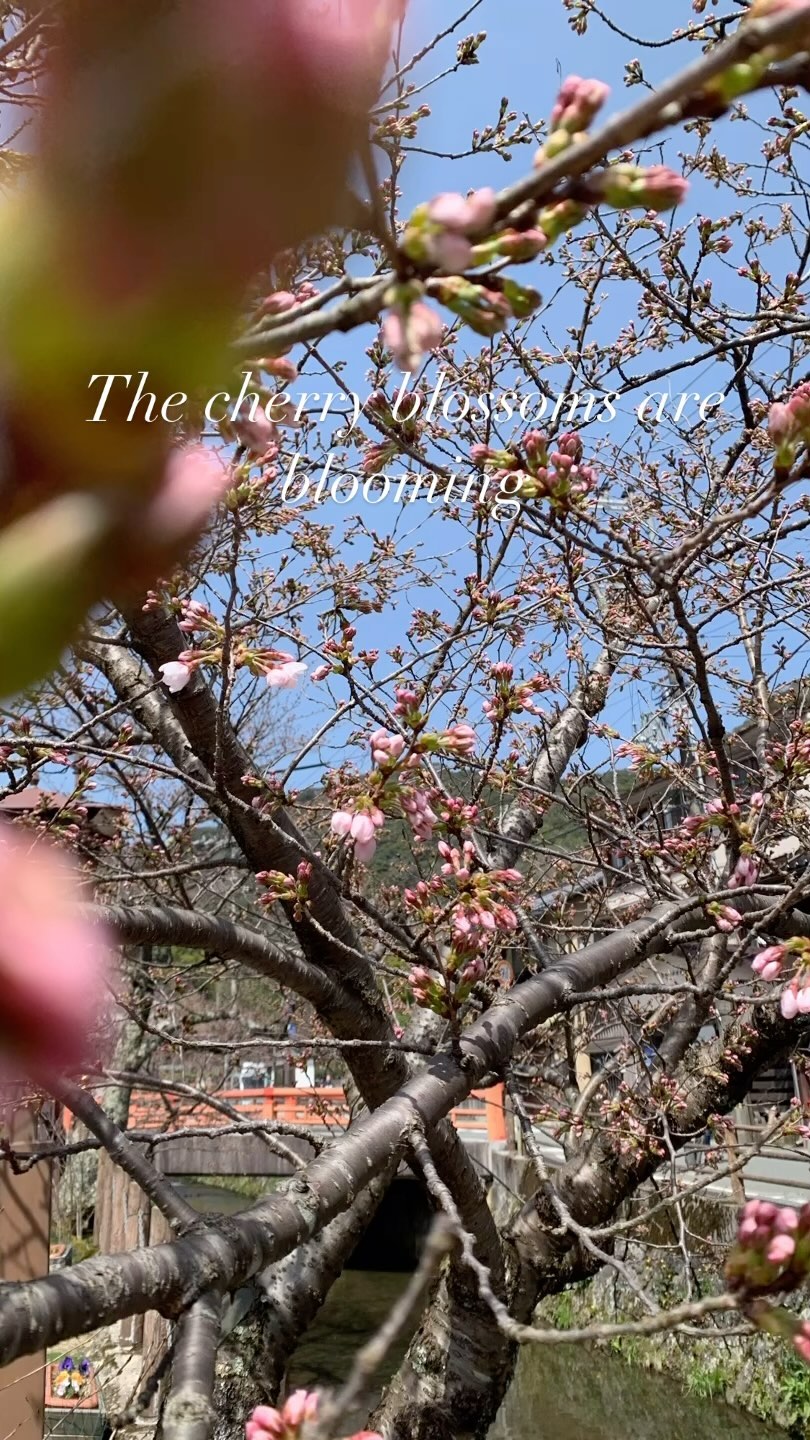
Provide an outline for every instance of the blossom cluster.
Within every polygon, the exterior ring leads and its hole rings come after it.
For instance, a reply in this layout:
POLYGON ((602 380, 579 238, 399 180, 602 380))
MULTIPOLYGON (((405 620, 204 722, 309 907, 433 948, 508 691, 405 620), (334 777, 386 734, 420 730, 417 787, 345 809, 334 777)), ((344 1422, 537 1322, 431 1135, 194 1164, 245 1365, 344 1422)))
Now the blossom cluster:
POLYGON ((298 920, 302 919, 306 903, 309 897, 309 885, 312 875, 312 863, 308 861, 300 861, 294 876, 281 871, 263 871, 257 873, 255 880, 265 888, 260 903, 268 907, 280 902, 292 905, 294 918, 298 920))
MULTIPOLYGON (((673 857, 680 863, 697 864, 711 854, 716 839, 724 835, 732 839, 738 851, 734 866, 726 882, 729 889, 742 889, 755 885, 759 877, 760 867, 751 843, 752 825, 743 819, 740 806, 735 802, 728 804, 719 797, 708 802, 700 813, 687 815, 676 830, 665 836, 659 853, 673 857)), ((739 912, 731 908, 730 913, 721 916, 720 930, 736 927, 740 919, 739 912)), ((750 798, 752 810, 756 811, 764 802, 764 796, 759 792, 750 798)), ((715 906, 712 913, 719 914, 715 906)))
MULTIPOLYGON (((403 259, 418 273, 393 283, 383 300, 389 311, 382 326, 382 339, 403 371, 415 371, 426 355, 443 345, 446 330, 440 315, 426 300, 428 291, 476 333, 490 338, 504 329, 510 320, 527 318, 540 304, 540 295, 512 279, 491 272, 484 278, 471 278, 464 272, 499 261, 529 263, 585 218, 591 205, 606 204, 618 209, 643 208, 654 213, 671 209, 684 199, 689 182, 665 165, 642 168, 622 161, 608 167, 582 184, 586 200, 556 199, 541 207, 517 228, 505 218, 499 223, 498 197, 488 186, 465 195, 445 192, 418 206, 409 217, 400 244, 403 259)), ((602 81, 570 76, 563 84, 551 113, 549 137, 536 155, 534 165, 541 166, 581 140, 610 92, 602 81)))
MULTIPOLYGON (((225 627, 216 618, 208 607, 197 601, 182 601, 179 627, 184 633, 203 632, 203 641, 194 648, 181 652, 176 660, 163 663, 159 668, 163 681, 170 693, 179 693, 187 686, 196 670, 204 665, 222 665, 225 640, 225 627)), ((307 670, 307 666, 288 652, 274 648, 253 646, 240 639, 233 642, 229 651, 229 662, 235 670, 245 667, 252 675, 263 676, 269 688, 292 688, 307 670)))
POLYGON ((376 852, 379 834, 386 820, 385 806, 405 819, 417 841, 431 841, 435 827, 442 822, 435 809, 433 792, 420 777, 423 758, 433 753, 461 759, 470 755, 476 746, 475 731, 465 723, 455 723, 443 730, 434 732, 424 730, 417 692, 401 686, 397 692, 396 712, 403 725, 415 731, 410 743, 403 734, 391 734, 381 729, 373 733, 369 741, 373 769, 363 792, 346 798, 331 817, 330 828, 334 835, 352 842, 356 859, 367 864, 376 852))
POLYGON ((564 512, 575 507, 595 488, 597 477, 594 467, 583 463, 583 443, 577 432, 568 432, 560 436, 553 445, 545 434, 532 429, 524 436, 519 449, 495 450, 484 444, 474 445, 470 453, 473 462, 491 471, 503 494, 513 494, 524 500, 547 498, 553 509, 564 512))
POLYGON ((424 966, 415 967, 408 976, 415 1003, 441 1014, 448 1014, 467 998, 473 987, 486 975, 489 946, 500 937, 513 933, 518 925, 514 890, 522 884, 522 874, 514 869, 488 871, 480 866, 471 841, 464 841, 460 848, 443 841, 437 846, 442 863, 440 874, 405 891, 404 900, 414 917, 434 935, 443 924, 449 929, 449 946, 443 958, 441 975, 432 975, 424 966))
MULTIPOLYGON (((280 1409, 268 1405, 255 1408, 245 1427, 245 1440, 297 1440, 306 1424, 316 1419, 319 1407, 319 1395, 315 1392, 310 1392, 300 1389, 293 1392, 280 1409)), ((359 1431, 348 1440, 383 1440, 377 1432, 359 1431)))
POLYGON ((775 769, 786 776, 799 779, 810 773, 810 726, 806 719, 798 718, 790 723, 790 739, 783 745, 777 743, 769 748, 769 760, 775 769))
POLYGON ((810 1203, 798 1210, 755 1198, 746 1204, 740 1214, 736 1242, 728 1257, 725 1268, 726 1280, 731 1290, 753 1294, 792 1290, 805 1280, 810 1270, 810 1203))
POLYGON ((793 1019, 799 1014, 810 1014, 810 940, 795 935, 784 942, 769 946, 759 952, 752 962, 753 971, 764 981, 770 982, 781 978, 786 962, 789 958, 795 961, 795 969, 790 981, 781 994, 780 1006, 784 1019, 793 1019))
POLYGON ((514 683, 514 667, 509 661, 497 661, 490 666, 489 677, 494 683, 493 694, 483 702, 482 709, 488 720, 495 726, 500 726, 512 715, 527 713, 542 715, 542 711, 536 705, 533 697, 549 688, 549 682, 546 676, 540 675, 528 680, 514 683))
MULTIPOLYGON (((271 257, 329 224, 341 207, 351 155, 366 132, 367 116, 387 60, 389 28, 402 10, 401 0, 336 0, 316 10, 296 0, 243 0, 236 9, 224 0, 178 0, 168 18, 139 0, 89 1, 59 14, 59 39, 50 47, 36 165, 13 210, 14 243, 3 247, 3 304, 6 521, 0 531, 0 610, 16 614, 14 644, 0 647, 0 692, 12 695, 47 673, 93 602, 145 586, 177 560, 202 529, 213 505, 232 479, 209 447, 194 443, 172 446, 170 428, 118 404, 99 425, 86 423, 88 379, 110 385, 127 373, 155 374, 163 394, 207 394, 228 375, 233 321, 251 278, 271 257), (292 126, 284 145, 267 152, 266 136, 287 128, 290 113, 307 114, 307 124, 292 126), (39 417, 44 392, 59 423, 44 426, 39 417), (41 355, 34 360, 30 340, 34 313, 41 355), (183 154, 183 185, 171 157, 183 154)), ((291 375, 290 361, 275 356, 265 366, 269 375, 291 375)), ((265 313, 284 313, 277 296, 265 313)))

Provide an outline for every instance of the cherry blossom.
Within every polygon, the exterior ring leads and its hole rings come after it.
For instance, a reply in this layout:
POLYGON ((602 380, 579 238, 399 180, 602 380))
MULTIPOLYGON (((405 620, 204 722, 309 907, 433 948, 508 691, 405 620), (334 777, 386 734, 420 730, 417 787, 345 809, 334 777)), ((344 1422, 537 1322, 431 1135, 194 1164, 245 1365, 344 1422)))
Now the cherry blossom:
POLYGON ((180 660, 163 663, 159 668, 163 678, 163 682, 171 694, 180 693, 188 684, 193 674, 192 667, 180 660))
POLYGON ((161 543, 166 544, 187 537, 192 537, 204 524, 213 506, 224 495, 229 483, 229 474, 221 459, 208 447, 200 445, 189 445, 173 450, 166 465, 162 485, 147 512, 146 522, 149 529, 161 543))
POLYGON ((586 130, 610 94, 610 87, 602 81, 594 79, 585 80, 576 75, 571 75, 563 82, 549 120, 551 130, 564 129, 572 134, 586 130))
POLYGON ((384 344, 393 351, 395 360, 403 371, 410 372, 417 369, 426 355, 441 345, 446 329, 438 312, 422 300, 416 299, 409 302, 396 304, 383 323, 382 331, 384 344))
POLYGON ((319 1399, 317 1393, 300 1389, 293 1392, 280 1410, 270 1406, 258 1406, 253 1412, 245 1427, 245 1440, 294 1440, 305 1421, 313 1420, 317 1415, 319 1399))
POLYGON ((399 735, 389 735, 385 730, 377 730, 370 738, 370 742, 373 763, 378 767, 389 766, 395 763, 401 756, 405 748, 405 738, 399 735))
POLYGON ((4 1048, 11 1051, 34 1075, 52 1071, 75 1071, 93 1062, 99 1051, 98 1031, 105 1014, 113 948, 103 928, 83 917, 79 874, 67 857, 46 841, 36 840, 6 824, 0 828, 0 1032, 4 1048))
POLYGON ((786 952, 784 945, 773 945, 766 948, 759 953, 752 962, 752 968, 763 980, 768 981, 778 978, 783 968, 786 952))
POLYGON ((291 659, 277 666, 271 667, 264 672, 267 685, 271 688, 294 688, 299 678, 306 673, 308 667, 305 663, 296 661, 291 659))

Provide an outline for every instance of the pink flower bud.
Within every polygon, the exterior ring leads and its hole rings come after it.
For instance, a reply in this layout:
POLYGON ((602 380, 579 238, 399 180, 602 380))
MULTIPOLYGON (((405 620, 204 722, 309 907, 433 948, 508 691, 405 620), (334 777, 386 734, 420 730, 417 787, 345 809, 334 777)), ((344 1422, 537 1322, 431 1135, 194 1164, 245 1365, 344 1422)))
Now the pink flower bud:
POLYGON ((367 843, 375 838, 375 828, 373 820, 369 814, 363 812, 354 815, 351 822, 350 833, 352 838, 363 843, 367 843))
POLYGON ((219 457, 209 448, 201 445, 187 445, 173 450, 166 465, 162 485, 147 510, 146 523, 149 531, 160 544, 172 544, 178 540, 192 537, 201 530, 213 506, 224 495, 229 483, 229 474, 219 457))
POLYGON ((232 427, 240 444, 245 447, 252 456, 258 459, 262 458, 279 443, 279 432, 277 427, 269 418, 261 407, 249 407, 245 403, 233 418, 232 427))
POLYGON ((105 931, 82 916, 80 877, 67 857, 50 845, 4 826, 0 830, 0 1037, 4 1048, 13 1052, 30 1073, 77 1070, 97 1059, 98 1041, 97 1034, 107 1003, 106 987, 112 949, 105 931))
POLYGON ((279 1411, 273 1407, 261 1406, 254 1409, 250 1418, 246 1423, 245 1430, 246 1440, 281 1440, 285 1433, 286 1426, 279 1411))
POLYGON ((582 459, 583 451, 583 443, 579 433, 573 432, 567 432, 560 436, 557 442, 557 448, 559 452, 573 460, 574 464, 579 464, 582 459))
POLYGON ((781 1265, 792 1258, 796 1248, 796 1241, 789 1234, 779 1234, 772 1239, 766 1251, 766 1257, 771 1264, 781 1265))
POLYGON ((621 209, 639 207, 656 211, 666 211, 681 203, 688 190, 688 181, 668 166, 660 165, 644 168, 622 163, 610 166, 594 179, 606 204, 621 209))
POLYGON ((776 968, 775 975, 779 974, 784 963, 785 949, 783 945, 773 945, 766 948, 757 955, 752 963, 752 968, 764 978, 774 978, 772 974, 765 975, 766 969, 770 971, 775 964, 776 968))
POLYGON ((741 855, 728 881, 728 887, 732 889, 743 888, 754 885, 758 879, 759 867, 756 861, 751 856, 741 855))
POLYGON ((488 446, 481 443, 473 445, 470 450, 470 458, 473 463, 478 466, 483 465, 494 456, 495 452, 488 446))
POLYGON ((783 1016, 786 1020, 792 1020, 799 1012, 799 1007, 796 994, 793 989, 788 988, 782 994, 780 1001, 780 1009, 783 1016))
POLYGON ((610 92, 609 87, 603 82, 593 79, 587 80, 572 74, 564 82, 559 93, 550 118, 550 128, 552 132, 560 129, 565 130, 572 134, 586 130, 606 100, 610 92))
POLYGON ((341 837, 349 836, 351 830, 353 821, 353 817, 351 813, 345 810, 338 810, 331 817, 330 827, 333 833, 341 837))
POLYGON ((393 351, 396 362, 405 373, 417 370, 425 355, 443 343, 445 329, 441 316, 431 307, 419 299, 404 306, 398 306, 387 315, 383 323, 382 330, 384 344, 393 351))
POLYGON ((276 291, 265 297, 261 302, 259 309, 264 315, 277 315, 289 311, 299 303, 295 295, 288 291, 276 291))
POLYGON ((548 246, 548 238, 544 231, 534 228, 526 231, 508 230, 498 235, 497 248, 501 255, 518 262, 528 262, 543 252, 548 246))
POLYGON ((428 216, 430 220, 446 229, 465 235, 485 230, 494 221, 496 210, 496 199, 494 191, 488 187, 474 192, 467 199, 456 193, 444 193, 434 198, 428 206, 428 216))
POLYGON ((455 274, 470 268, 473 258, 472 244, 462 235, 448 230, 430 238, 428 247, 431 259, 436 266, 449 274, 455 274))
POLYGON ((778 445, 791 438, 794 431, 794 420, 788 405, 780 403, 776 403, 771 406, 768 419, 768 427, 769 433, 774 442, 778 445))
POLYGON ((313 1419, 317 1413, 318 1403, 318 1397, 316 1393, 310 1393, 303 1389, 298 1389, 288 1398, 283 1407, 282 1417, 288 1429, 297 1430, 305 1420, 313 1419))
POLYGON ((804 1328, 794 1335, 793 1344, 796 1350, 805 1363, 810 1364, 810 1333, 805 1332, 804 1328))

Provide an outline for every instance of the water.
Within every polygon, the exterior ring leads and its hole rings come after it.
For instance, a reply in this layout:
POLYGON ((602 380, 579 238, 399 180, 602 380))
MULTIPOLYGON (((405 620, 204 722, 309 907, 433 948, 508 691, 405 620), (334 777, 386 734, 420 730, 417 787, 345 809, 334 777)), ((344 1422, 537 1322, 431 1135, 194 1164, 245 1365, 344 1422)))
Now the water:
MULTIPOLYGON (((557 1347, 527 1346, 522 1350, 513 1383, 488 1440, 713 1440, 719 1431, 726 1440, 783 1440, 786 1434, 728 1406, 699 1400, 685 1393, 676 1379, 630 1366, 620 1358, 592 1347, 562 1345, 557 1347)), ((333 1287, 327 1300, 292 1361, 289 1378, 291 1386, 339 1388, 347 1377, 358 1348, 375 1332, 407 1282, 407 1275, 346 1270, 333 1287)), ((406 1336, 394 1347, 367 1388, 356 1411, 347 1417, 347 1427, 363 1427, 383 1387, 397 1367, 408 1344, 406 1336)), ((183 1187, 188 1199, 199 1210, 233 1213, 251 1203, 231 1192, 195 1183, 183 1187)), ((703 1357, 704 1347, 695 1347, 697 1357, 703 1357)))
MULTIPOLYGON (((488 1440, 711 1440, 720 1432, 724 1440, 785 1440, 785 1433, 761 1423, 744 1412, 689 1396, 674 1378, 632 1367, 617 1356, 587 1346, 526 1347, 520 1353, 515 1379, 488 1440)), ((381 1322, 408 1277, 356 1271, 342 1274, 291 1366, 291 1381, 309 1388, 338 1386, 345 1380, 357 1350, 381 1322)), ((358 1428, 364 1425, 382 1387, 395 1370, 407 1346, 404 1340, 388 1359, 363 1398, 363 1405, 348 1418, 358 1428)))
POLYGON ((726 1440, 785 1440, 785 1432, 768 1426, 743 1412, 721 1404, 698 1400, 685 1393, 676 1378, 635 1368, 613 1354, 573 1345, 552 1348, 527 1346, 521 1352, 515 1377, 495 1425, 490 1432, 489 1440, 610 1440, 711 1440, 719 1434, 726 1440))

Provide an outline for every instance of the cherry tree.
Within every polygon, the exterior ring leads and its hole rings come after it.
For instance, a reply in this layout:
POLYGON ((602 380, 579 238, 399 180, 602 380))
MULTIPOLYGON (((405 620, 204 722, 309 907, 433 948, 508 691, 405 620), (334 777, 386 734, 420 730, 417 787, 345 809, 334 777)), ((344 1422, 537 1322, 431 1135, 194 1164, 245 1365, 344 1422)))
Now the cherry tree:
MULTIPOLYGON (((152 1311, 171 1319, 174 1338, 142 1400, 159 1387, 166 1440, 342 1434, 367 1363, 362 1353, 341 1394, 281 1397, 288 1361, 404 1161, 422 1180, 438 1215, 418 1271, 378 1344, 415 1325, 408 1352, 369 1423, 386 1438, 484 1434, 505 1395, 520 1344, 574 1343, 689 1324, 720 1339, 727 1321, 777 1333, 808 1359, 807 1330, 779 1298, 803 1284, 810 1261, 810 1213, 748 1202, 721 1295, 681 1303, 579 1333, 532 1325, 537 1302, 608 1265, 640 1292, 620 1246, 660 1202, 661 1164, 671 1205, 705 1184, 673 1162, 709 1130, 716 1137, 712 1178, 736 1172, 764 1141, 801 1132, 800 1103, 729 1160, 727 1119, 762 1071, 802 1050, 810 1007, 807 845, 806 531, 810 388, 807 383, 805 119, 797 103, 810 75, 808 0, 680 8, 670 78, 648 80, 640 37, 625 34, 627 104, 613 106, 622 76, 569 77, 528 116, 508 101, 447 159, 430 111, 482 66, 489 37, 469 27, 483 0, 430 36, 401 3, 118 3, 82 1, 59 22, 14 10, 5 21, 5 94, 42 99, 32 174, 7 203, 0 666, 5 702, 0 752, 6 796, 54 783, 70 797, 58 815, 2 827, 1 1031, 9 1069, 78 1117, 88 1138, 57 1137, 40 1159, 98 1151, 136 1183, 169 1225, 167 1241, 4 1288, 0 1301, 1 1359, 152 1311), (160 1089, 170 1060, 194 1097, 212 1100, 246 1041, 266 1055, 292 997, 303 1022, 301 1050, 341 1066, 354 1117, 343 1136, 237 1218, 201 1220, 154 1160, 162 1139, 129 1125, 130 1092, 160 1089), (501 1082, 536 1176, 534 1194, 499 1226, 481 1176, 447 1116, 471 1091, 501 1082), (223 1344, 225 1300, 251 1280, 266 1298, 223 1344), (121 807, 117 834, 99 846, 82 823, 95 794, 121 807), (594 1035, 607 1021, 624 1036, 602 1073, 585 1073, 594 1035), (564 1163, 549 1175, 536 1142, 537 1119, 564 1142, 564 1163), (63 964, 77 971, 59 1034, 49 1022, 63 964), (117 977, 103 984, 101 950, 120 952, 117 977), (419 156, 448 180, 422 191, 419 156)), ((610 21, 591 0, 564 0, 588 72, 610 21)), ((284 1146, 288 1126, 267 1124, 266 1143, 284 1146)))

